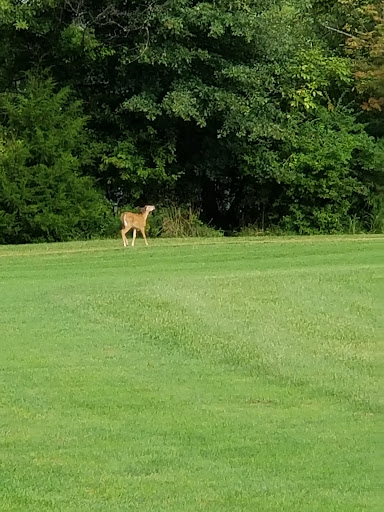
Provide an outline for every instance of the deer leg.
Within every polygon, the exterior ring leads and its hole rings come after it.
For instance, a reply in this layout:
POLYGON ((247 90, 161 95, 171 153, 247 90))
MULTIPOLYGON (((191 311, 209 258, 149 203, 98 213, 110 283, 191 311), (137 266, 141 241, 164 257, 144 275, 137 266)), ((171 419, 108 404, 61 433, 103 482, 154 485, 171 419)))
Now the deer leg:
POLYGON ((126 235, 131 228, 129 227, 124 227, 121 231, 121 235, 123 240, 124 246, 125 247, 129 245, 127 240, 126 235))
POLYGON ((146 246, 148 246, 148 245, 145 233, 145 229, 142 229, 140 230, 144 239, 146 246))
POLYGON ((134 247, 136 236, 137 230, 135 229, 133 229, 133 236, 132 243, 132 247, 134 247))
POLYGON ((121 229, 121 234, 123 242, 124 247, 126 247, 126 239, 124 229, 125 228, 121 229))

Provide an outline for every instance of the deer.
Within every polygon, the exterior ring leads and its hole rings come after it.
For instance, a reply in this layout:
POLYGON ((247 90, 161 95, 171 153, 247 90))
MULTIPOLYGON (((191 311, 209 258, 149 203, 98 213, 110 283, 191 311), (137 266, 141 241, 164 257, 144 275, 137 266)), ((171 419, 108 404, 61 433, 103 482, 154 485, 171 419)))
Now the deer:
POLYGON ((151 205, 147 205, 141 208, 141 213, 123 212, 120 217, 123 227, 121 230, 121 234, 123 241, 125 247, 129 246, 128 239, 127 241, 126 235, 132 228, 133 230, 132 247, 134 247, 136 236, 137 230, 140 230, 144 239, 146 246, 148 246, 148 244, 145 233, 145 228, 147 220, 148 214, 154 210, 155 210, 155 206, 151 205))

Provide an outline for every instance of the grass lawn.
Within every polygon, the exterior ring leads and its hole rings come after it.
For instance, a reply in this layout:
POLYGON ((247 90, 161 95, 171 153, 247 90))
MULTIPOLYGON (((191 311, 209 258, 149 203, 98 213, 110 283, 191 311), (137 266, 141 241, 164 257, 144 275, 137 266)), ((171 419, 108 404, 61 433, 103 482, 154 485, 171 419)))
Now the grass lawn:
POLYGON ((358 511, 379 510, 380 463, 376 454, 381 424, 379 386, 381 348, 379 344, 384 266, 384 236, 367 237, 321 237, 294 239, 149 240, 149 248, 138 238, 135 248, 122 249, 121 240, 80 243, 0 247, 0 512, 70 512, 164 511, 171 512, 358 511))

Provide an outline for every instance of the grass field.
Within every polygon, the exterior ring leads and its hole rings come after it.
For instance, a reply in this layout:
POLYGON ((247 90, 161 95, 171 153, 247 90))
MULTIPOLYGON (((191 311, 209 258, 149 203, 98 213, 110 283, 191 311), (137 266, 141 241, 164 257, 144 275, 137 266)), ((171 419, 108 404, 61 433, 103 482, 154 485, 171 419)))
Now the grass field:
POLYGON ((136 247, 123 250, 119 241, 0 247, 0 511, 67 512, 167 511, 171 512, 358 511, 379 510, 380 463, 376 454, 380 428, 379 364, 382 353, 379 346, 384 268, 384 236, 286 239, 152 240, 147 250, 139 238, 136 247))

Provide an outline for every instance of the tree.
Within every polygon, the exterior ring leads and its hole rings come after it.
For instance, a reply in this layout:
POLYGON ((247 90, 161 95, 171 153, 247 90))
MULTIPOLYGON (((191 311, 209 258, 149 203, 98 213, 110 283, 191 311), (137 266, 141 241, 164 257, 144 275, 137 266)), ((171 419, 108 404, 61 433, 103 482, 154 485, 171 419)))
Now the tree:
POLYGON ((31 75, 27 80, 19 83, 19 93, 1 94, 0 100, 0 243, 17 243, 37 241, 57 241, 88 237, 105 233, 111 221, 110 210, 105 200, 95 189, 95 185, 89 177, 80 176, 81 165, 89 161, 89 156, 85 150, 87 141, 87 134, 85 130, 85 121, 79 102, 70 102, 70 89, 62 89, 55 93, 53 81, 49 79, 42 80, 31 75))
POLYGON ((375 110, 381 112, 384 102, 384 0, 331 0, 326 2, 322 0, 316 0, 314 4, 314 14, 319 17, 319 25, 323 30, 322 36, 327 38, 334 50, 344 48, 351 61, 358 90, 361 95, 366 96, 362 104, 364 110, 369 111, 375 110))
POLYGON ((362 6, 360 11, 366 20, 368 29, 357 31, 357 35, 348 37, 346 43, 348 51, 356 60, 355 65, 355 78, 357 82, 359 91, 363 94, 368 94, 369 96, 363 103, 363 108, 368 111, 382 111, 384 107, 384 0, 379 0, 374 3, 362 6))

